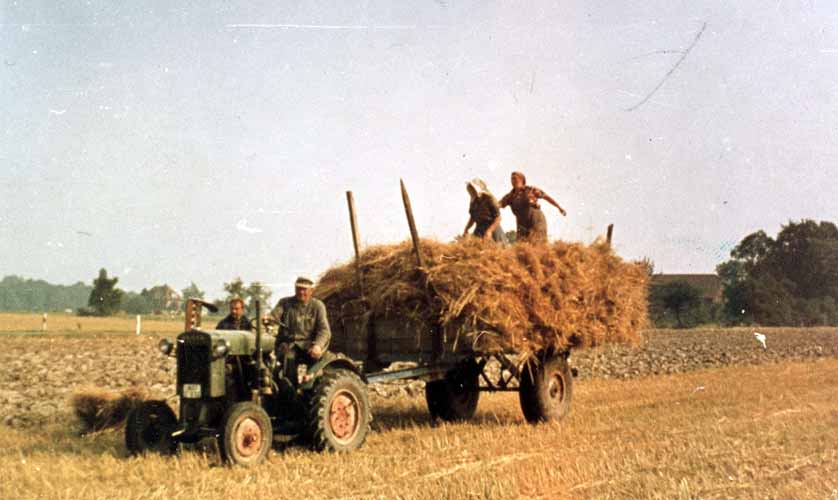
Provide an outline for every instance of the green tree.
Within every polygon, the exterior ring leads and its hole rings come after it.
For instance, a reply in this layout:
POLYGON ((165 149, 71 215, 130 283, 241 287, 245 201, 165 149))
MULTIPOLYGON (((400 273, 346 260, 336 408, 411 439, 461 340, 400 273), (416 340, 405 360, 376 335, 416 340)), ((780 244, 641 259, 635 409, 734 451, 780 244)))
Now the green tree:
POLYGON ((190 285, 182 290, 182 295, 184 302, 188 299, 192 298, 199 299, 204 299, 205 295, 205 292, 199 289, 197 285, 193 282, 191 282, 190 285))
POLYGON ((181 307, 181 299, 177 292, 171 287, 166 284, 153 287, 149 289, 143 289, 141 292, 150 305, 152 312, 156 313, 176 311, 181 307))
POLYGON ((240 277, 236 277, 230 282, 224 283, 223 287, 225 292, 227 293, 227 297, 225 298, 225 302, 228 302, 234 298, 238 298, 246 300, 247 294, 244 283, 240 277))
POLYGON ((794 308, 795 300, 789 290, 789 285, 770 275, 764 274, 748 280, 744 283, 745 312, 759 324, 767 326, 780 326, 798 323, 798 317, 794 308))
POLYGON ((152 308, 146 296, 130 291, 125 294, 123 301, 123 309, 130 314, 148 314, 152 312, 152 308))
POLYGON ((118 281, 118 277, 108 278, 106 269, 102 268, 99 272, 98 278, 93 281, 93 288, 88 301, 88 305, 97 316, 106 316, 111 315, 118 311, 123 297, 123 291, 115 287, 118 281))
POLYGON ((676 281, 652 287, 650 296, 653 309, 665 314, 669 313, 675 316, 677 328, 683 328, 694 325, 704 320, 703 316, 701 291, 697 288, 685 281, 676 281))
POLYGON ((731 259, 716 267, 723 284, 724 312, 728 323, 757 323, 766 325, 815 324, 837 324, 838 311, 833 310, 838 302, 838 228, 832 222, 804 220, 799 222, 791 222, 783 226, 774 240, 761 230, 748 235, 731 251, 731 259))
POLYGON ((817 222, 810 220, 805 220, 798 223, 790 223, 782 228, 773 246, 766 257, 761 260, 764 273, 772 275, 780 281, 787 281, 793 293, 797 296, 808 299, 836 294, 836 284, 834 280, 837 271, 832 264, 838 256, 838 228, 831 222, 817 222))
POLYGON ((62 285, 55 285, 42 280, 25 279, 18 276, 6 276, 0 282, 0 311, 63 311, 67 309, 77 309, 86 305, 93 287, 80 282, 70 286, 62 285))
POLYGON ((717 266, 717 274, 720 278, 723 289, 722 296, 723 300, 722 309, 722 315, 728 323, 736 324, 753 322, 753 315, 747 302, 748 298, 746 287, 748 279, 748 273, 743 262, 736 260, 730 260, 717 266))
POLYGON ((258 281, 256 281, 251 283, 245 291, 246 295, 248 298, 248 308, 251 314, 255 313, 255 301, 259 299, 263 312, 270 307, 268 302, 273 292, 266 286, 258 281))

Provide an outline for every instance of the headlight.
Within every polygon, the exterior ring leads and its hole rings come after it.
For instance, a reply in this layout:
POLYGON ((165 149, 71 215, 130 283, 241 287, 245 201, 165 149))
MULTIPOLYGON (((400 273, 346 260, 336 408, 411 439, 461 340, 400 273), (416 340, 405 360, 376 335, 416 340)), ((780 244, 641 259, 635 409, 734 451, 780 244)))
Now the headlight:
POLYGON ((229 349, 229 345, 226 340, 222 340, 214 347, 214 353, 216 357, 222 357, 226 355, 229 349))
POLYGON ((169 340, 164 338, 165 339, 161 339, 158 345, 160 352, 167 356, 170 355, 174 347, 174 345, 169 340))

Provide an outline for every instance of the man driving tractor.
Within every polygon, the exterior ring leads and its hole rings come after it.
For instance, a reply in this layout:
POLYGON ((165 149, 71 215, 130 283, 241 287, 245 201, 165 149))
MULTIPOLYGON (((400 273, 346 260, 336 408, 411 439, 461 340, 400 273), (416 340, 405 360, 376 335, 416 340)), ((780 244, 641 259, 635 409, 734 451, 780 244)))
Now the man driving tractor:
POLYGON ((275 308, 263 320, 265 325, 277 324, 278 328, 275 351, 277 361, 281 364, 284 376, 295 383, 298 379, 298 364, 310 366, 317 362, 328 349, 331 334, 324 302, 312 297, 314 284, 312 280, 300 276, 295 283, 295 296, 280 299, 275 308))

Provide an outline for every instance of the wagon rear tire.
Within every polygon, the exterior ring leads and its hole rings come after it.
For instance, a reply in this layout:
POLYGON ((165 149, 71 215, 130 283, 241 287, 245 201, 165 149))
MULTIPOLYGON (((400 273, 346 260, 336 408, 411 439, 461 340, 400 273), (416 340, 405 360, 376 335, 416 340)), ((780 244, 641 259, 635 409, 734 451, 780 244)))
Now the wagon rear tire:
POLYGON ((563 354, 549 358, 543 363, 537 360, 525 364, 521 370, 520 376, 519 398, 522 411, 526 420, 530 423, 557 421, 561 419, 569 413, 571 404, 573 376, 566 358, 563 354))
POLYGON ((273 443, 273 431, 270 418, 264 409, 259 405, 252 402, 239 402, 230 407, 222 421, 222 433, 218 440, 220 453, 223 460, 231 465, 252 466, 264 461, 273 443))
POLYGON ((305 437, 315 451, 345 452, 361 448, 369 432, 371 419, 371 410, 366 385, 355 372, 344 369, 339 369, 323 373, 307 399, 305 437))
POLYGON ((138 455, 148 451, 156 452, 165 455, 171 455, 177 452, 177 444, 171 435, 177 427, 177 419, 171 407, 163 401, 145 401, 130 411, 126 419, 125 436, 125 444, 130 454, 138 455))
POLYGON ((480 394, 479 389, 479 370, 471 363, 464 363, 448 373, 444 379, 427 382, 425 389, 426 400, 431 418, 439 418, 445 421, 461 421, 471 419, 476 412, 480 394))

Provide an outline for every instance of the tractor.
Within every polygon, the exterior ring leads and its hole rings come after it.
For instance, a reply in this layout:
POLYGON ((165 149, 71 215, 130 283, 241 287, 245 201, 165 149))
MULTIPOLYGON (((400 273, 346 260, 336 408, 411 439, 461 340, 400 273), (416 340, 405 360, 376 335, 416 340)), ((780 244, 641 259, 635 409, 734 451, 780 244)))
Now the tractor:
POLYGON ((272 355, 276 338, 262 331, 260 303, 256 302, 257 327, 255 332, 247 331, 205 329, 201 327, 202 309, 218 312, 213 304, 195 299, 188 299, 184 332, 174 340, 162 339, 158 346, 162 354, 176 357, 176 391, 179 402, 177 414, 164 400, 144 401, 128 414, 125 432, 125 443, 130 453, 135 455, 150 451, 166 454, 177 453, 180 443, 195 443, 208 438, 216 440, 222 460, 233 465, 251 466, 262 462, 271 448, 276 435, 295 436, 319 451, 348 451, 361 447, 369 431, 371 413, 365 376, 357 364, 345 356, 327 351, 316 364, 300 370, 296 379, 290 381, 272 355))

